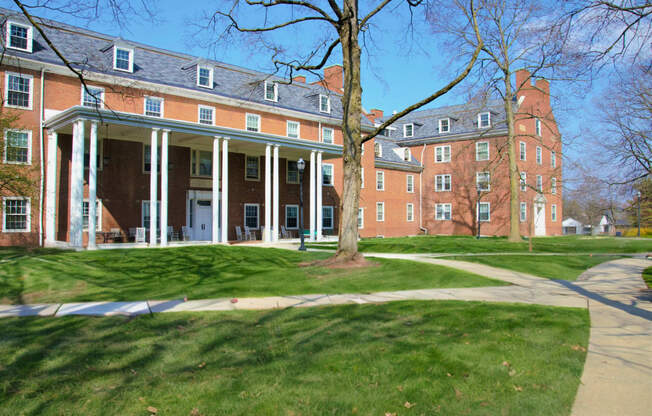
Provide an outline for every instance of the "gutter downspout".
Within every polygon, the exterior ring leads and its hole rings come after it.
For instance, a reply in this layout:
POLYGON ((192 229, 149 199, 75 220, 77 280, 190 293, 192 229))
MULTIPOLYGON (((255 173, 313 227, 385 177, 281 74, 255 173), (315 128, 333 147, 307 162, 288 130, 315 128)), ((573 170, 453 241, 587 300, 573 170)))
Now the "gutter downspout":
POLYGON ((422 168, 419 175, 420 186, 419 191, 419 229, 424 232, 424 234, 428 235, 428 230, 423 226, 422 219, 422 197, 423 193, 422 186, 422 178, 423 172, 425 168, 424 159, 424 155, 426 147, 426 143, 424 143, 421 154, 421 166, 422 168))
POLYGON ((39 246, 43 246, 43 214, 44 216, 43 207, 44 177, 44 168, 43 164, 44 158, 44 137, 43 133, 44 117, 44 82, 45 68, 41 67, 40 90, 40 108, 39 117, 40 121, 39 126, 39 136, 40 144, 39 148, 40 166, 40 175, 39 198, 39 246))

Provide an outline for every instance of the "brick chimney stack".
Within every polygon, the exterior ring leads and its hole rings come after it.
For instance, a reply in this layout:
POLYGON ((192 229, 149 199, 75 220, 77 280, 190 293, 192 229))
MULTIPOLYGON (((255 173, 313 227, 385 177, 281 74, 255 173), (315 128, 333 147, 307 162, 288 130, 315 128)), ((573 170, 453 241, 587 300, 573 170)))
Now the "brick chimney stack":
POLYGON ((373 120, 382 119, 384 115, 384 114, 383 110, 377 109, 372 109, 369 111, 369 115, 372 119, 373 120))
POLYGON ((322 85, 328 89, 337 93, 343 93, 343 67, 340 65, 332 65, 324 69, 324 79, 322 85))

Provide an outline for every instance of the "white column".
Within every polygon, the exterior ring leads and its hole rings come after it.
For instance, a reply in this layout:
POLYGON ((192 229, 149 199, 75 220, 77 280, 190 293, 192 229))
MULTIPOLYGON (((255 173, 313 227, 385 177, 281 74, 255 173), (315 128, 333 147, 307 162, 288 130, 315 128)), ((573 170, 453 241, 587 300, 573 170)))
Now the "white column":
POLYGON ((212 243, 215 244, 219 242, 220 238, 220 230, 219 205, 220 197, 219 199, 220 188, 219 184, 220 174, 220 137, 214 136, 213 144, 212 163, 212 206, 212 243))
POLYGON ((323 213, 322 206, 322 185, 323 181, 322 174, 322 153, 320 150, 317 155, 317 194, 316 198, 317 204, 316 208, 317 214, 317 241, 320 241, 322 238, 323 213))
POLYGON ((168 240, 167 242, 168 235, 167 231, 168 225, 168 165, 169 167, 168 158, 169 130, 166 129, 162 130, 161 143, 161 191, 160 216, 161 214, 160 223, 161 227, 160 232, 160 243, 163 247, 167 246, 168 240))
POLYGON ((315 180, 317 170, 315 162, 315 151, 311 151, 310 160, 309 201, 309 213, 310 241, 314 241, 315 237, 315 180))
POLYGON ((273 224, 273 228, 272 241, 277 243, 280 229, 279 226, 279 160, 278 156, 279 152, 279 146, 274 144, 273 159, 273 216, 272 220, 273 224))
POLYGON ((158 128, 152 128, 150 148, 150 246, 156 245, 157 241, 157 199, 158 201, 157 192, 157 187, 158 183, 157 178, 158 174, 157 170, 158 152, 158 128))
POLYGON ((47 173, 46 179, 47 183, 46 196, 46 243, 53 243, 56 239, 56 204, 57 200, 56 196, 57 182, 57 162, 58 136, 56 132, 53 131, 48 133, 47 173))
POLYGON ((72 158, 70 204, 69 208, 70 216, 70 242, 73 247, 82 247, 83 237, 83 200, 84 142, 84 121, 78 119, 73 126, 73 139, 72 158))
POLYGON ((268 143, 265 146, 265 234, 263 237, 266 242, 270 243, 272 240, 272 173, 272 145, 268 143))
POLYGON ((96 231, 97 227, 96 220, 97 216, 96 203, 97 177, 97 130, 98 126, 96 121, 92 121, 91 124, 89 144, 89 168, 88 191, 89 214, 88 227, 88 249, 96 249, 96 231))
POLYGON ((228 164, 228 145, 230 138, 224 137, 222 141, 222 176, 221 180, 222 184, 221 201, 221 226, 222 242, 225 243, 228 241, 228 164))

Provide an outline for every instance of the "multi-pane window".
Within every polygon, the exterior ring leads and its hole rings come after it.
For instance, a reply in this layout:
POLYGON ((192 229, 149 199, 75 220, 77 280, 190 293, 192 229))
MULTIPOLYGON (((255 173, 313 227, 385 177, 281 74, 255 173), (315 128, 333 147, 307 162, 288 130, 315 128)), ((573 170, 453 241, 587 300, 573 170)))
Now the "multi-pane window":
POLYGON ((156 97, 145 97, 145 115, 150 116, 159 117, 163 117, 163 99, 156 97))
POLYGON ((520 142, 519 145, 519 160, 524 161, 526 161, 526 143, 524 142, 520 142))
POLYGON ((409 193, 413 193, 414 191, 414 175, 407 175, 407 192, 409 193))
POLYGON ((244 225, 250 228, 255 229, 259 228, 259 204, 244 204, 244 210, 245 218, 244 225))
POLYGON ((288 160, 287 163, 287 169, 286 182, 288 183, 295 184, 299 183, 299 176, 298 165, 297 161, 292 161, 288 160))
POLYGON ((104 100, 104 89, 99 87, 83 86, 82 84, 82 105, 87 107, 98 108, 102 108, 104 100))
POLYGON ((124 48, 115 47, 114 58, 114 69, 124 71, 133 72, 133 50, 124 48))
POLYGON ((32 52, 32 26, 26 26, 22 25, 12 22, 7 22, 8 43, 7 43, 9 48, 23 50, 23 51, 32 52))
POLYGON ((451 220, 451 217, 452 207, 450 203, 446 203, 444 204, 436 204, 435 209, 435 219, 438 220, 451 220))
POLYGON ((527 176, 526 172, 520 172, 520 190, 524 192, 527 190, 527 176))
POLYGON ((364 227, 364 208, 360 207, 359 206, 358 212, 358 216, 357 221, 358 229, 363 229, 364 227))
POLYGON ((489 112, 486 112, 478 114, 478 127, 481 128, 485 128, 490 127, 491 120, 490 119, 490 114, 489 112))
POLYGON ((543 192, 542 180, 542 176, 541 175, 537 175, 536 178, 536 188, 538 192, 543 192))
MULTIPOLYGON (((150 201, 142 201, 142 226, 148 230, 150 229, 151 219, 150 201)), ((161 219, 160 210, 160 201, 156 201, 156 210, 157 214, 156 216, 157 220, 156 222, 157 230, 160 229, 160 217, 161 219)))
POLYGON ((521 202, 520 205, 520 222, 525 222, 527 219, 527 203, 525 202, 521 202))
POLYGON ((214 123, 214 118, 215 110, 213 107, 205 106, 201 106, 201 104, 198 108, 198 120, 200 124, 213 125, 214 123))
MULTIPOLYGON (((83 203, 82 214, 83 214, 82 218, 83 230, 89 230, 89 200, 84 200, 83 203)), ((101 231, 102 227, 101 220, 101 204, 99 200, 96 200, 96 231, 101 231)))
POLYGON ((298 205, 286 205, 285 209, 286 219, 285 224, 286 228, 291 229, 297 229, 299 224, 298 217, 299 209, 298 205))
POLYGON ((260 115, 254 114, 246 114, 246 130, 248 131, 255 132, 259 132, 260 130, 260 115))
POLYGON ((477 172, 476 175, 476 182, 477 190, 482 191, 490 191, 490 172, 477 172))
MULTIPOLYGON (((151 170, 151 145, 144 144, 143 168, 143 172, 150 172, 151 170)), ((161 161, 160 157, 161 153, 161 149, 158 145, 157 152, 157 171, 160 172, 160 165, 161 161)))
POLYGON ((557 206, 554 204, 552 204, 551 207, 551 220, 554 222, 558 221, 557 220, 557 206))
POLYGON ((4 212, 3 231, 8 232, 14 232, 29 231, 30 225, 30 202, 29 198, 13 197, 7 197, 3 199, 4 205, 4 212))
POLYGON ((377 221, 381 222, 384 221, 384 202, 377 202, 376 205, 377 221))
POLYGON ((198 66, 197 73, 197 85, 202 87, 213 88, 213 69, 209 67, 203 66, 198 66))
POLYGON ((446 133, 450 131, 450 119, 448 118, 444 119, 442 119, 438 120, 438 129, 439 133, 446 133))
POLYGON ((488 202, 480 202, 479 204, 478 219, 480 221, 486 222, 490 221, 490 203, 488 202))
POLYGON ((6 102, 8 106, 30 109, 32 108, 31 94, 33 77, 29 76, 16 74, 6 73, 7 85, 6 89, 7 93, 6 98, 6 102))
POLYGON ((476 145, 476 160, 479 161, 484 161, 489 160, 489 143, 487 142, 477 142, 476 145))
POLYGON ((322 164, 322 185, 325 185, 332 186, 334 182, 333 181, 333 165, 331 164, 322 164))
POLYGON ((330 99, 327 95, 320 94, 319 98, 320 112, 329 113, 330 113, 331 109, 330 108, 330 99))
POLYGON ((212 176, 212 152, 208 151, 199 150, 191 149, 191 176, 204 176, 208 177, 212 176))
POLYGON ((381 144, 376 142, 375 144, 374 142, 374 147, 375 157, 379 157, 378 158, 382 157, 382 148, 381 144))
POLYGON ((449 174, 444 174, 442 175, 436 175, 435 178, 435 191, 440 192, 447 191, 451 191, 451 175, 449 174))
POLYGON ((322 130, 322 142, 330 144, 334 143, 334 132, 332 128, 323 127, 322 130))
POLYGON ((325 229, 333 229, 334 220, 333 219, 333 215, 334 211, 332 206, 323 206, 322 209, 322 228, 325 229))
POLYGON ((264 85, 265 93, 265 100, 273 101, 277 101, 277 84, 273 82, 271 82, 265 81, 264 85))
POLYGON ((414 133, 414 126, 411 122, 410 124, 406 124, 402 127, 404 127, 404 137, 413 137, 414 133))
POLYGON ((537 118, 535 121, 535 125, 536 135, 540 137, 541 135, 541 123, 540 119, 537 118))
POLYGON ((294 138, 299 138, 300 136, 300 123, 295 121, 287 121, 286 129, 287 135, 287 137, 294 138))
POLYGON ((552 168, 556 168, 556 152, 552 151, 551 154, 551 166, 552 168))
POLYGON ((384 172, 382 171, 377 171, 376 174, 376 176, 377 190, 382 191, 384 190, 384 172))
POLYGON ((257 156, 246 156, 246 160, 245 179, 248 180, 260 180, 260 158, 257 156))
POLYGON ((450 144, 445 146, 441 146, 435 147, 435 162, 437 163, 441 163, 450 162, 451 158, 451 148, 450 144))
POLYGON ((551 194, 553 194, 553 195, 557 193, 557 181, 555 177, 552 177, 551 180, 551 194))
POLYGON ((542 165, 542 150, 540 146, 537 146, 536 149, 536 163, 540 165, 541 163, 542 165))
POLYGON ((14 163, 27 164, 31 163, 31 131, 25 131, 7 130, 5 133, 4 163, 14 163))
POLYGON ((406 218, 408 222, 414 221, 414 206, 412 203, 408 203, 406 206, 406 210, 407 210, 406 214, 406 218))

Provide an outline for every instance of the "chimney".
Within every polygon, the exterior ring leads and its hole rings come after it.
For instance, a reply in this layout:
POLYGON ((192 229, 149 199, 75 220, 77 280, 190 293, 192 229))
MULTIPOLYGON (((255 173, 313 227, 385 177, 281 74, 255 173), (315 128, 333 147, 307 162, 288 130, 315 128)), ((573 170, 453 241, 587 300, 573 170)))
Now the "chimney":
POLYGON ((383 110, 377 109, 371 109, 369 113, 369 114, 373 120, 380 119, 382 119, 384 115, 384 114, 383 110))
POLYGON ((294 77, 293 78, 293 82, 300 83, 306 83, 306 77, 304 76, 296 76, 294 77))
POLYGON ((332 65, 324 69, 324 86, 328 89, 338 93, 342 93, 343 89, 343 67, 340 65, 332 65))
POLYGON ((531 76, 530 72, 525 69, 521 69, 517 71, 516 72, 516 84, 515 86, 517 90, 522 89, 529 89, 529 88, 532 84, 531 76))
POLYGON ((550 92, 549 88, 550 88, 549 82, 547 80, 543 79, 537 79, 535 85, 537 89, 541 91, 544 95, 549 96, 550 92))

